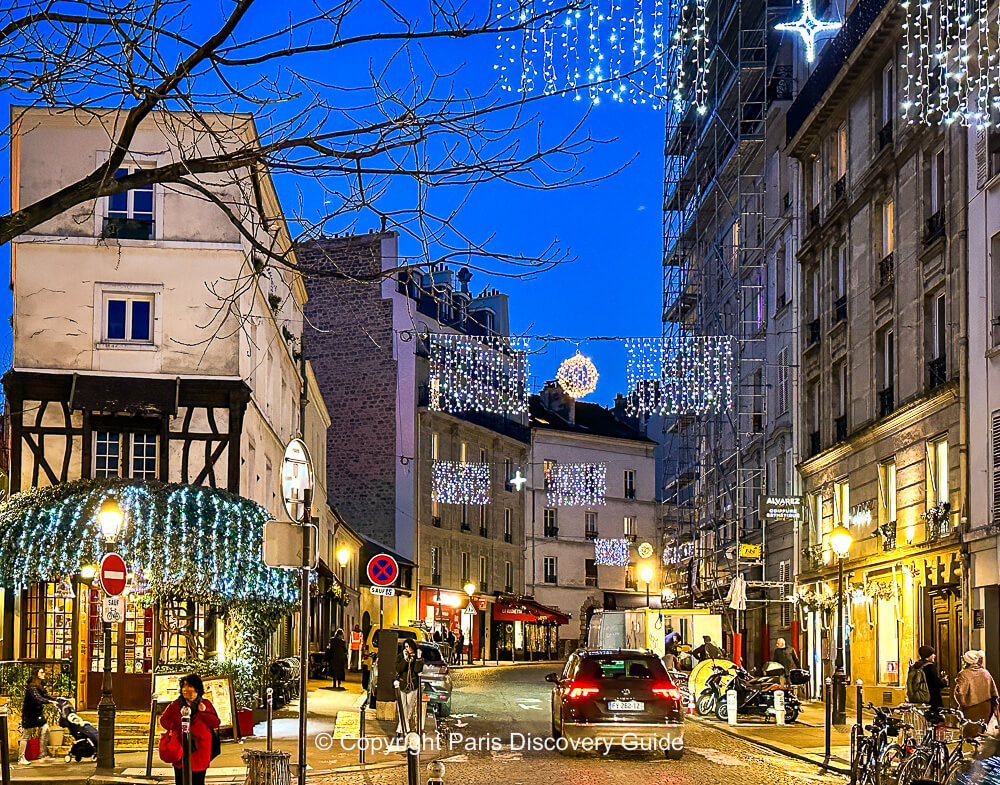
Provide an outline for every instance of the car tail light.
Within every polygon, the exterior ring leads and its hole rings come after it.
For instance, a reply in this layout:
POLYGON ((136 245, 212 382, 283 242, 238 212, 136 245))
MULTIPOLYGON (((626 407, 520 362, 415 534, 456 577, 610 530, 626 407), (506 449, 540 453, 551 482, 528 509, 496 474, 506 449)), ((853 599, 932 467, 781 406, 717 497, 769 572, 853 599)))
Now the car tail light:
POLYGON ((653 687, 652 692, 659 697, 672 699, 676 700, 680 700, 682 696, 680 689, 674 686, 666 686, 662 687, 653 687))
POLYGON ((571 683, 567 689, 566 698, 570 700, 583 698, 587 696, 595 694, 600 691, 597 687, 572 683, 571 683))

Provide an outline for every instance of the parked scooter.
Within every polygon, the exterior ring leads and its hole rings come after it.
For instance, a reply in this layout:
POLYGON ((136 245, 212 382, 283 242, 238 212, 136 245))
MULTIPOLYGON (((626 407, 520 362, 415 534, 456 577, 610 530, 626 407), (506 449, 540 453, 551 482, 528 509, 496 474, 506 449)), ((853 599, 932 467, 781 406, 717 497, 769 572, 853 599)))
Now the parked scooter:
POLYGON ((780 665, 775 668, 769 668, 764 676, 753 676, 744 669, 737 667, 718 700, 715 711, 717 718, 727 722, 729 709, 725 693, 731 689, 737 693, 737 714, 768 718, 775 715, 775 695, 779 692, 784 692, 785 722, 791 723, 796 720, 801 710, 801 705, 793 686, 785 686, 778 683, 782 670, 780 665))
POLYGON ((705 686, 699 694, 696 701, 696 709, 699 715, 705 716, 715 714, 719 702, 724 700, 725 691, 731 679, 732 674, 731 670, 717 665, 712 665, 712 672, 706 681, 705 686))

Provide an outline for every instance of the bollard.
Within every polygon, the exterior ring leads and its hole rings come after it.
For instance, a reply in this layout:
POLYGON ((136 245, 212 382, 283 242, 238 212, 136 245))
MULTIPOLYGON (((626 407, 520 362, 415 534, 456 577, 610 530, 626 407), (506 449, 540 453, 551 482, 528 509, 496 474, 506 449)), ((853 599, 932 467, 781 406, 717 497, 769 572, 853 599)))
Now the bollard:
POLYGON ((863 681, 859 678, 856 683, 856 687, 857 691, 856 696, 856 723, 859 728, 864 728, 863 715, 863 681))
POLYGON ((428 776, 427 785, 443 785, 444 781, 445 765, 440 761, 433 761, 427 766, 428 776))
POLYGON ((824 684, 825 722, 825 763, 828 764, 831 756, 831 740, 832 718, 832 678, 826 677, 824 684))
POLYGON ((417 682, 418 686, 417 691, 417 699, 416 703, 417 709, 417 731, 422 739, 424 728, 424 714, 423 691, 423 686, 422 675, 418 673, 417 676, 417 682))
POLYGON ((406 736, 407 774, 407 781, 408 785, 419 785, 419 754, 421 743, 420 735, 414 732, 408 732, 406 736))
POLYGON ((266 713, 266 726, 267 748, 268 753, 272 751, 273 739, 272 725, 273 715, 273 688, 268 686, 267 690, 266 713))
POLYGON ((2 777, 2 785, 10 785, 10 760, 8 742, 8 724, 7 705, 0 706, 0 777, 2 777))
POLYGON ((783 689, 777 689, 774 693, 774 705, 776 724, 781 726, 785 725, 785 694, 783 689))
POLYGON ((737 725, 737 712, 738 708, 737 693, 733 688, 726 691, 727 711, 727 721, 730 726, 733 726, 737 725))
POLYGON ((365 764, 366 712, 368 700, 367 696, 360 708, 359 727, 359 762, 363 765, 365 764))
POLYGON ((181 709, 182 721, 182 746, 183 756, 182 763, 183 785, 192 785, 192 777, 190 753, 191 752, 190 737, 191 709, 187 705, 181 709))

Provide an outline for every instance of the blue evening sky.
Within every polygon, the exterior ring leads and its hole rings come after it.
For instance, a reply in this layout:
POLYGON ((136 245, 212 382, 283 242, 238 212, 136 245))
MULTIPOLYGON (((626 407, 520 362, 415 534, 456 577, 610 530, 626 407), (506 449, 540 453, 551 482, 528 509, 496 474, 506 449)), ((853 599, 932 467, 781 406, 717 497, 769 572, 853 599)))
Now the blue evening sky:
MULTIPOLYGON (((545 134, 554 135, 585 119, 582 131, 607 141, 582 158, 586 178, 627 168, 595 184, 546 191, 528 190, 505 184, 490 185, 474 193, 459 219, 462 230, 477 239, 494 238, 491 245, 509 252, 537 254, 555 240, 576 259, 529 280, 491 279, 477 272, 471 286, 477 291, 490 283, 509 294, 512 326, 514 332, 585 339, 594 336, 651 336, 660 335, 662 233, 661 229, 663 114, 649 107, 603 101, 597 107, 556 95, 535 105, 545 134)), ((458 71, 450 78, 456 89, 476 93, 493 84, 496 39, 436 42, 426 48, 427 56, 439 72, 458 71)), ((391 50, 377 45, 354 50, 346 57, 315 56, 294 63, 299 70, 326 80, 335 72, 340 83, 364 84, 369 68, 381 69, 391 50)), ((588 400, 609 404, 625 385, 625 354, 621 341, 580 342, 580 350, 593 359, 601 376, 597 390, 588 400)), ((574 353, 576 345, 557 341, 532 358, 531 374, 536 387, 553 377, 560 361, 574 353)), ((308 218, 310 186, 285 175, 277 183, 287 212, 297 205, 304 190, 308 218)), ((0 298, 0 356, 10 357, 10 295, 0 298)), ((260 12, 246 25, 246 36, 268 29, 269 19, 260 12)), ((9 159, 2 161, 4 185, 0 196, 4 210, 9 204, 9 159)), ((360 216, 357 226, 360 231, 378 227, 375 217, 360 216)), ((405 188, 387 196, 391 204, 404 204, 409 197, 405 188)), ((3 248, 4 278, 9 279, 9 251, 3 248)), ((389 76, 405 84, 408 74, 390 69, 389 76)), ((9 96, 0 94, 0 110, 6 114, 9 96)), ((299 0, 292 0, 282 8, 308 7, 299 0)), ((418 249, 402 247, 404 255, 418 249)))

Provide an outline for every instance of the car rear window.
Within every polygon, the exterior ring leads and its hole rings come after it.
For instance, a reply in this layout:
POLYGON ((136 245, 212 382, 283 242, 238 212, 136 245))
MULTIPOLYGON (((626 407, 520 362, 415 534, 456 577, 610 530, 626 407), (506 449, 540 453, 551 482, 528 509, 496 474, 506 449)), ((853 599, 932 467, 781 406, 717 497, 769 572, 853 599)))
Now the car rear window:
POLYGON ((581 678, 600 679, 661 679, 666 677, 666 671, 658 658, 638 657, 619 657, 610 656, 597 658, 587 658, 582 661, 579 674, 581 678))

